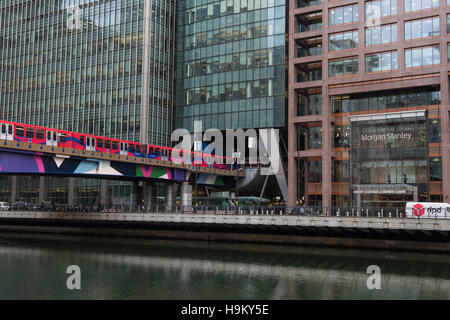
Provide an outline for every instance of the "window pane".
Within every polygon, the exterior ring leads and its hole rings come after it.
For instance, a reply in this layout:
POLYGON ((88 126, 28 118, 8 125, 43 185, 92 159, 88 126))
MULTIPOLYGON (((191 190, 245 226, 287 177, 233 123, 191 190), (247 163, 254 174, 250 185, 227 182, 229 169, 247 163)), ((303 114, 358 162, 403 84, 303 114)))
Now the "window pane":
POLYGON ((343 22, 343 8, 338 8, 336 9, 335 10, 335 23, 336 25, 344 23, 343 22))
POLYGON ((352 6, 347 6, 343 8, 344 19, 344 23, 351 23, 353 18, 352 6))
POLYGON ((420 48, 416 49, 412 49, 412 67, 418 67, 422 65, 422 49, 420 48))
POLYGON ((432 19, 426 19, 422 21, 422 36, 423 38, 427 37, 431 37, 432 35, 433 28, 432 23, 432 19))
POLYGON ((412 27, 411 34, 412 34, 411 38, 414 39, 421 38, 422 32, 422 25, 420 20, 418 21, 413 21, 412 24, 411 29, 412 27))
POLYGON ((411 50, 406 50, 405 53, 405 68, 411 68, 412 64, 411 66, 411 50))
POLYGON ((434 48, 433 46, 433 64, 440 64, 440 48, 439 46, 435 46, 434 48))

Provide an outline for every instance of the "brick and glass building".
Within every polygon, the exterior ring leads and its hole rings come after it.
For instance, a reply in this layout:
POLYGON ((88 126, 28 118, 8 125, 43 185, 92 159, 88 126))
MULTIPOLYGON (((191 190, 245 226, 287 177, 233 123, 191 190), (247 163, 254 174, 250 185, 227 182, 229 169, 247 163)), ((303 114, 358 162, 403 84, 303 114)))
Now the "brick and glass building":
POLYGON ((445 0, 424 0, 324 1, 295 0, 289 4, 289 206, 299 205, 331 207, 403 207, 408 200, 450 202, 449 58, 450 7, 445 0))

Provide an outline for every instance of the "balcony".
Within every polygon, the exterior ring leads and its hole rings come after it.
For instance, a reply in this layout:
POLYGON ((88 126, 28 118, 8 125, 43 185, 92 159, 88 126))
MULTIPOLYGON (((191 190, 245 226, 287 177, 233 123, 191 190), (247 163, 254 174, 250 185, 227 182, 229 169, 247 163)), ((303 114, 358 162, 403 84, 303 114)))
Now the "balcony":
POLYGON ((322 68, 314 68, 306 71, 300 70, 298 70, 297 75, 297 82, 300 83, 314 81, 318 81, 322 80, 322 68))

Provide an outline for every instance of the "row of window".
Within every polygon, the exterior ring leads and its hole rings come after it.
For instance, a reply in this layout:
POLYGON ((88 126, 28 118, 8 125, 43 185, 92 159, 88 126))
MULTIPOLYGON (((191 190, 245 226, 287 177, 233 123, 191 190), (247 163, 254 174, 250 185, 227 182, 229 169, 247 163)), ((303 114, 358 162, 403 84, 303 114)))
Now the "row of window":
MULTIPOLYGON (((372 161, 363 163, 363 166, 359 167, 354 166, 352 177, 359 177, 359 179, 353 182, 360 184, 382 184, 425 183, 428 181, 427 176, 427 165, 426 160, 418 161, 372 161)), ((346 183, 350 182, 350 164, 349 160, 333 160, 332 175, 332 182, 337 183, 346 183)), ((310 161, 308 167, 308 182, 313 183, 322 183, 322 165, 321 161, 310 161)), ((430 181, 442 181, 442 157, 429 158, 430 181)))
MULTIPOLYGON (((405 22, 405 40, 417 39, 436 36, 440 35, 439 28, 439 17, 434 17, 432 18, 428 18, 405 22)), ((380 26, 365 29, 365 42, 366 46, 385 44, 395 42, 397 41, 397 24, 390 24, 386 25, 380 26)), ((329 51, 349 49, 358 47, 358 31, 354 30, 346 32, 333 34, 329 35, 329 51)))
MULTIPOLYGON (((419 48, 405 49, 405 68, 410 68, 436 65, 440 64, 440 46, 429 46, 419 48)), ((374 72, 395 70, 398 69, 398 57, 397 52, 387 52, 374 54, 366 56, 366 73, 374 72)), ((358 73, 358 58, 356 57, 333 60, 329 61, 329 77, 335 77, 355 74, 358 73)))
MULTIPOLYGON (((373 19, 397 14, 397 0, 376 0, 365 2, 365 19, 370 22, 373 19)), ((358 7, 356 4, 329 9, 329 26, 331 26, 354 22, 358 21, 358 7)), ((439 6, 439 0, 404 0, 405 12, 408 12, 420 10, 437 7, 439 6)))
POLYGON ((371 111, 402 108, 420 106, 437 105, 441 104, 441 94, 439 88, 416 88, 413 90, 398 90, 387 92, 381 92, 359 94, 343 95, 331 96, 330 99, 331 113, 343 113, 365 111, 371 111))
POLYGON ((185 24, 190 24, 231 14, 237 14, 241 13, 260 9, 269 8, 280 5, 284 5, 284 1, 280 0, 224 0, 220 1, 213 3, 201 5, 196 7, 187 9, 185 17, 185 24))

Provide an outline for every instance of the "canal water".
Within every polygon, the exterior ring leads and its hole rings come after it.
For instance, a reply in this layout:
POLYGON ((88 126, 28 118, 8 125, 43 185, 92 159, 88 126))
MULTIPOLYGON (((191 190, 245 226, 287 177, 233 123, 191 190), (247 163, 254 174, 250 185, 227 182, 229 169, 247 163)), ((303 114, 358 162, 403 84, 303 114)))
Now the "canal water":
POLYGON ((291 246, 217 243, 139 239, 129 239, 0 233, 0 299, 185 299, 194 300, 227 299, 288 300, 309 299, 450 299, 450 255, 443 255, 363 250, 333 249, 291 246), (81 271, 81 290, 72 291, 67 288, 67 268, 72 265, 79 266, 81 271), (381 273, 380 290, 369 290, 367 286, 368 277, 367 268, 373 265, 379 266, 381 273))

